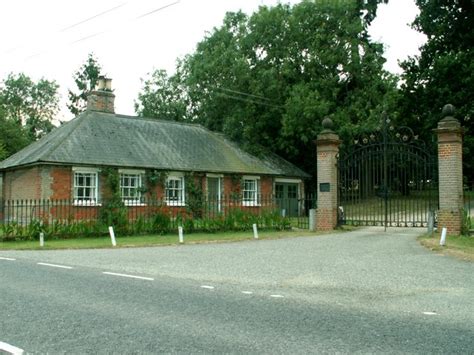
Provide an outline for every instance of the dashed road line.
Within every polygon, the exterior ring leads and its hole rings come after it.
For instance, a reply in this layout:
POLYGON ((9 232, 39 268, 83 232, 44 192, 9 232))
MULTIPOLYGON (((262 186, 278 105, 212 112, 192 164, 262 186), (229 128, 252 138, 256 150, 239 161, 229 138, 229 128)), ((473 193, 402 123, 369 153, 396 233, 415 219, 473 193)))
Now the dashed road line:
POLYGON ((277 294, 274 294, 270 295, 270 297, 275 298, 284 298, 284 296, 282 295, 277 294))
POLYGON ((216 287, 207 285, 202 285, 201 288, 206 289, 213 289, 216 287))
POLYGON ((435 312, 431 312, 430 311, 426 312, 423 312, 424 315, 439 315, 435 312))
POLYGON ((8 354, 16 355, 20 355, 24 354, 24 350, 9 344, 4 342, 0 341, 0 352, 5 352, 8 354))
POLYGON ((152 278, 139 276, 126 274, 117 273, 109 272, 103 272, 103 274, 108 275, 123 277, 130 278, 145 280, 150 281, 154 281, 154 279, 152 278))
POLYGON ((254 293, 251 291, 241 291, 242 294, 250 295, 254 293))
POLYGON ((0 260, 10 261, 14 261, 17 259, 5 257, 0 257, 0 260))
POLYGON ((53 267, 57 268, 68 269, 73 269, 73 267, 69 266, 55 264, 51 264, 47 263, 38 262, 37 265, 53 267))

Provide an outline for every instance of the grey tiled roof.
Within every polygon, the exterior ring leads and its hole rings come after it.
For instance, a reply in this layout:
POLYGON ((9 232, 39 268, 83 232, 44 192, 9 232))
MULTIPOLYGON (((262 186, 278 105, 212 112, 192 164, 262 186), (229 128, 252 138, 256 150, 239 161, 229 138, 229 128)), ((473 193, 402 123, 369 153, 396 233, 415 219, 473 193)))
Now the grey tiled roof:
POLYGON ((41 163, 126 167, 184 171, 192 171, 270 175, 305 178, 310 176, 290 163, 272 154, 264 159, 260 159, 245 152, 234 143, 226 139, 223 135, 212 132, 199 125, 121 115, 91 111, 87 111, 71 121, 59 127, 46 136, 0 163, 0 169, 7 169, 15 167, 41 163))

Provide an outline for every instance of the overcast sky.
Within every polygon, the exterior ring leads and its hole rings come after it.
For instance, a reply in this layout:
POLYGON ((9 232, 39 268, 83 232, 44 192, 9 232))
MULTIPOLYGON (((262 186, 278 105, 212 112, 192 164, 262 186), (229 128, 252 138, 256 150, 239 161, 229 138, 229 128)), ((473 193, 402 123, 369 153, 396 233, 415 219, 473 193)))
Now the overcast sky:
MULTIPOLYGON (((0 2, 0 80, 5 79, 9 72, 17 73, 22 72, 36 80, 42 77, 58 82, 62 99, 61 119, 68 119, 72 117, 65 107, 68 88, 75 88, 72 75, 84 62, 91 51, 95 54, 107 75, 112 78, 116 96, 116 113, 134 114, 133 104, 141 87, 140 79, 155 69, 174 70, 176 58, 192 52, 205 34, 221 24, 226 11, 236 11, 240 9, 249 14, 257 10, 259 5, 275 5, 277 0, 102 0, 63 1, 57 0, 15 0, 0 2)), ((385 44, 387 61, 386 69, 396 73, 401 71, 396 62, 416 53, 425 39, 422 35, 410 29, 407 24, 412 22, 417 12, 414 0, 390 0, 390 4, 379 6, 378 16, 371 29, 372 38, 385 44)), ((298 3, 298 0, 280 2, 298 3)))

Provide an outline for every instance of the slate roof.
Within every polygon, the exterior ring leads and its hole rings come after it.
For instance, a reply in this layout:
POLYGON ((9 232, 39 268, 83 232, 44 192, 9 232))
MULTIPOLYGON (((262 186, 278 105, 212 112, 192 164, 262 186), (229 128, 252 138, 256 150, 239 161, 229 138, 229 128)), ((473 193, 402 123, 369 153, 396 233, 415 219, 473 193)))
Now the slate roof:
POLYGON ((81 115, 57 128, 49 134, 8 158, 0 163, 0 170, 44 163, 49 164, 107 166, 130 168, 157 169, 171 171, 194 171, 224 173, 235 173, 306 178, 310 176, 292 164, 273 154, 264 159, 260 159, 245 152, 221 134, 214 133, 199 125, 92 111, 85 111, 81 115))

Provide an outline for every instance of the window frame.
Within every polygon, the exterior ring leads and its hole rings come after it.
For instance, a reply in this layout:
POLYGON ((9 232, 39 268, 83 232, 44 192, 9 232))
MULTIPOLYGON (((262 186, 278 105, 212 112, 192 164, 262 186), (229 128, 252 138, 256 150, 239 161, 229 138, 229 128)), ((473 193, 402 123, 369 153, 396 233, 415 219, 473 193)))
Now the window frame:
POLYGON ((258 176, 243 176, 242 179, 242 206, 247 207, 257 207, 261 206, 260 191, 260 177, 258 176), (246 188, 246 181, 254 183, 255 188, 250 190, 246 188), (250 198, 246 198, 246 193, 250 193, 254 196, 250 198))
POLYGON ((170 173, 167 177, 165 182, 164 195, 164 200, 167 206, 178 207, 182 207, 186 206, 185 191, 185 179, 184 174, 178 173, 170 173), (178 193, 178 199, 176 200, 169 198, 169 191, 177 191, 178 193), (172 181, 177 181, 180 183, 181 187, 172 187, 170 190, 169 183, 172 181))
POLYGON ((146 204, 143 201, 142 191, 143 185, 143 176, 145 172, 141 170, 131 170, 119 169, 119 177, 120 181, 119 183, 120 195, 123 203, 127 206, 142 206, 146 204), (137 178, 137 187, 127 186, 123 186, 123 180, 126 175, 129 178, 137 178), (137 194, 135 198, 129 197, 124 197, 124 189, 130 189, 128 190, 136 189, 137 194))
POLYGON ((100 205, 98 197, 99 195, 99 169, 93 168, 77 168, 75 167, 72 169, 73 173, 73 177, 72 181, 73 189, 73 205, 78 206, 96 206, 100 205), (77 184, 78 180, 77 179, 79 174, 84 175, 90 175, 89 178, 93 177, 93 182, 96 184, 90 186, 82 185, 77 184), (78 194, 78 190, 82 188, 83 189, 91 189, 93 195, 87 199, 79 198, 78 194))

